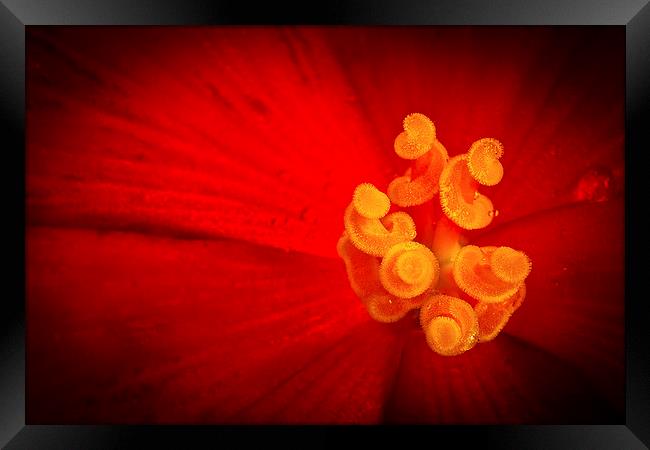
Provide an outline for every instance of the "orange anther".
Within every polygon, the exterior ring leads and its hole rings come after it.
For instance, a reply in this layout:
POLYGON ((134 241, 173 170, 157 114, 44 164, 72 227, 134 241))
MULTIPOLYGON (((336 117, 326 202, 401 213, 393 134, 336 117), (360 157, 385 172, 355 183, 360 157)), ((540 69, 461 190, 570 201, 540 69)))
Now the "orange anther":
POLYGON ((462 248, 457 254, 454 261, 453 272, 454 279, 457 285, 467 294, 477 300, 488 303, 496 303, 501 302, 509 298, 515 294, 523 281, 515 283, 510 283, 502 280, 495 276, 491 269, 489 259, 491 253, 493 248, 480 248, 473 245, 469 245, 462 248))
POLYGON ((467 165, 467 155, 463 154, 450 159, 440 177, 440 203, 445 215, 460 227, 470 230, 483 228, 490 224, 493 219, 493 205, 489 198, 477 192, 477 183, 470 174, 467 165))
POLYGON ((379 271, 380 280, 384 288, 393 295, 402 298, 413 298, 423 293, 433 284, 437 284, 440 271, 438 261, 430 249, 416 242, 404 242, 392 246, 384 256, 381 263, 379 271))
POLYGON ((382 256, 387 252, 389 248, 398 243, 413 240, 416 236, 415 225, 412 218, 405 212, 397 212, 389 214, 381 219, 369 219, 359 214, 351 203, 345 211, 344 220, 345 229, 352 243, 360 250, 374 256, 382 256))
POLYGON ((353 196, 353 204, 357 212, 363 217, 371 219, 378 219, 385 216, 388 212, 390 208, 390 201, 387 195, 380 191, 373 185, 369 183, 362 183, 356 187, 353 196))
POLYGON ((468 152, 467 163, 469 172, 474 179, 482 185, 491 186, 498 184, 501 180, 504 172, 503 167, 499 161, 503 153, 503 146, 498 140, 491 138, 484 138, 474 142, 471 146, 468 152))
POLYGON ((490 303, 480 302, 474 307, 479 323, 479 342, 486 342, 495 338, 505 326, 512 315, 519 307, 525 298, 526 292, 525 284, 522 284, 516 293, 510 298, 500 303, 490 303))
POLYGON ((389 185, 387 191, 391 201, 399 206, 406 207, 414 206, 422 204, 432 199, 439 190, 439 179, 444 167, 448 160, 448 156, 447 151, 439 141, 434 140, 430 151, 419 158, 416 164, 422 164, 426 168, 421 175, 412 176, 412 169, 409 169, 406 174, 393 180, 389 185))
POLYGON ((470 349, 477 343, 479 326, 476 314, 471 306, 466 302, 458 298, 446 295, 438 295, 433 297, 423 305, 420 311, 420 323, 425 333, 427 342, 431 349, 439 354, 447 356, 458 355, 470 349))

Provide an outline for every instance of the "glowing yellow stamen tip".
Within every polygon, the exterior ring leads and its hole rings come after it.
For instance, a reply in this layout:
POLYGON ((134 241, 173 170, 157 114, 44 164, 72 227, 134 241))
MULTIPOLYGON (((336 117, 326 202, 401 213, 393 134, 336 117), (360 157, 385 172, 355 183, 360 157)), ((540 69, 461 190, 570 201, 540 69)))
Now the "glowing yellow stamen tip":
POLYGON ((457 254, 454 261, 453 272, 454 279, 459 288, 467 294, 477 300, 488 303, 496 303, 504 301, 515 294, 522 283, 509 283, 498 278, 493 274, 489 263, 490 253, 495 251, 491 248, 484 247, 483 249, 473 245, 469 245, 462 248, 457 254))
POLYGON ((356 186, 353 196, 353 204, 358 213, 365 218, 374 219, 378 219, 385 216, 388 212, 390 208, 390 201, 387 195, 380 191, 373 185, 369 183, 364 183, 356 186))
POLYGON ((430 149, 426 148, 418 148, 415 144, 408 140, 408 136, 406 132, 401 132, 396 138, 394 142, 394 149, 397 155, 404 159, 413 160, 417 159, 426 153, 430 149))
POLYGON ((492 271, 496 277, 506 282, 513 283, 519 283, 524 281, 531 271, 532 265, 531 261, 525 253, 513 249, 509 247, 499 247, 490 255, 490 264, 492 271))
POLYGON ((458 355, 470 349, 477 343, 479 330, 478 320, 474 309, 466 302, 458 298, 445 295, 435 295, 420 309, 420 323, 424 331, 428 345, 437 353, 446 356, 458 355))
POLYGON ((504 172, 503 167, 498 160, 503 154, 503 146, 498 140, 491 138, 485 138, 475 141, 472 145, 467 155, 467 163, 468 169, 472 177, 482 185, 491 186, 498 184, 501 180, 504 172))
POLYGON ((415 239, 416 235, 415 223, 411 217, 405 212, 397 212, 389 214, 381 219, 369 219, 359 214, 352 203, 346 209, 344 216, 344 223, 347 234, 354 246, 363 252, 375 256, 382 256, 387 252, 389 248, 398 243, 415 239))
POLYGON ((403 126, 407 136, 408 141, 419 150, 425 152, 429 149, 436 135, 435 127, 432 121, 422 113, 412 113, 405 117, 403 122, 403 126))
POLYGON ((470 230, 483 228, 490 224, 494 215, 494 207, 489 198, 476 192, 476 181, 471 177, 467 164, 467 155, 463 154, 451 158, 442 172, 439 182, 440 186, 440 201, 442 209, 447 217, 462 228, 470 230))
POLYGON ((375 320, 384 323, 391 323, 401 319, 407 314, 410 308, 400 299, 387 294, 373 294, 364 301, 369 315, 375 320))
POLYGON ((420 243, 414 242, 404 242, 392 246, 385 254, 379 269, 379 277, 384 288, 390 293, 401 298, 413 298, 423 293, 433 284, 437 284, 440 271, 438 262, 432 251, 420 243))
POLYGON ((389 184, 387 191, 389 197, 392 202, 402 207, 409 207, 422 204, 432 199, 439 190, 439 182, 440 176, 449 158, 447 151, 443 145, 439 141, 434 140, 430 151, 419 158, 416 163, 416 166, 422 165, 424 168, 423 174, 413 177, 411 175, 412 169, 408 170, 406 175, 395 179, 389 184))
POLYGON ((461 328, 455 320, 449 317, 441 316, 433 319, 428 327, 427 335, 435 337, 435 345, 444 352, 448 352, 452 349, 457 346, 460 341, 462 335, 461 328))
POLYGON ((423 279, 429 278, 433 270, 432 265, 427 259, 414 252, 407 252, 398 256, 395 262, 395 272, 397 275, 404 283, 411 284, 417 283, 423 279))
POLYGON ((516 293, 510 298, 501 303, 488 303, 480 302, 474 307, 476 312, 479 324, 479 342, 485 342, 492 340, 500 333, 507 323, 512 315, 520 306, 525 298, 526 292, 525 284, 522 284, 516 293))

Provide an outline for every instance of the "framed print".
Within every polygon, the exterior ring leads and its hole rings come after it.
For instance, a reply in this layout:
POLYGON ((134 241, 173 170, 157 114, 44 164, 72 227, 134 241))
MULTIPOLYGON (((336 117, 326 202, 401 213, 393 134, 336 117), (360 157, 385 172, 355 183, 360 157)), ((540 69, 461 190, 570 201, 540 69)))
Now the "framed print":
POLYGON ((376 3, 373 9, 339 5, 306 10, 223 2, 207 5, 38 2, 6 2, 2 9, 3 111, 10 161, 5 179, 11 236, 7 235, 10 274, 3 355, 3 444, 10 448, 136 448, 155 440, 168 447, 224 440, 351 432, 380 436, 405 431, 457 442, 476 440, 503 448, 644 448, 648 443, 648 340, 642 321, 643 175, 644 121, 647 117, 650 8, 643 2, 503 3, 488 9, 481 3, 376 3))

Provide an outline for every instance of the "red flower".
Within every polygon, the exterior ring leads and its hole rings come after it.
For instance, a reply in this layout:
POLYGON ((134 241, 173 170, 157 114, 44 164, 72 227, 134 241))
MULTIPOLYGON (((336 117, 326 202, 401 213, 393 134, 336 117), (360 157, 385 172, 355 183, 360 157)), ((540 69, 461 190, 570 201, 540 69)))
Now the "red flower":
POLYGON ((27 410, 29 423, 159 423, 290 422, 349 423, 402 422, 467 423, 612 422, 622 418, 624 396, 623 315, 623 155, 624 31, 610 28, 90 28, 32 28, 28 29, 27 180, 27 410), (464 152, 477 137, 496 137, 505 145, 503 181, 486 191, 501 213, 488 228, 467 234, 475 245, 505 245, 525 250, 535 265, 526 283, 527 298, 497 338, 454 358, 432 353, 414 319, 390 324, 374 323, 352 291, 335 247, 342 229, 342 214, 356 185, 364 181, 385 187, 407 167, 392 149, 403 116, 417 110, 435 120, 438 134, 452 156, 464 152))

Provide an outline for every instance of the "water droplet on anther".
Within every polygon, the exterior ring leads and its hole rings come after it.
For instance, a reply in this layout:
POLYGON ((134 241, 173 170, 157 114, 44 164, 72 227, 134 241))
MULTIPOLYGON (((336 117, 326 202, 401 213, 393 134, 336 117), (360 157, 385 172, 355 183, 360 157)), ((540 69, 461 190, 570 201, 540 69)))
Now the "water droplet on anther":
POLYGON ((494 215, 496 218, 499 214, 499 210, 495 210, 494 215))

